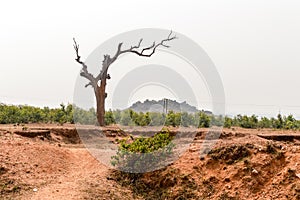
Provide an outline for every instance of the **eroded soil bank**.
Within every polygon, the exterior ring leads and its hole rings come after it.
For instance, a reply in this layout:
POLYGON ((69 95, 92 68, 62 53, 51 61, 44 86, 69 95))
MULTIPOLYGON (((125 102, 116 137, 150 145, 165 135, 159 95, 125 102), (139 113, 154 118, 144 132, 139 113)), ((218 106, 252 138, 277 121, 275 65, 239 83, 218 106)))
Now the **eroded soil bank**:
MULTIPOLYGON (((84 147, 73 125, 67 125, 61 126, 45 124, 32 124, 25 127, 9 125, 0 125, 0 199, 300 199, 300 167, 299 163, 300 153, 300 143, 296 137, 290 140, 273 140, 275 137, 263 138, 258 135, 300 134, 299 132, 289 131, 259 130, 249 130, 237 128, 224 129, 219 139, 210 152, 205 157, 200 159, 199 152, 204 145, 203 141, 207 133, 208 129, 199 129, 189 149, 173 164, 160 170, 143 174, 137 176, 118 172, 108 168, 92 156, 84 147)), ((115 127, 107 127, 105 134, 113 140, 126 135, 115 127)))

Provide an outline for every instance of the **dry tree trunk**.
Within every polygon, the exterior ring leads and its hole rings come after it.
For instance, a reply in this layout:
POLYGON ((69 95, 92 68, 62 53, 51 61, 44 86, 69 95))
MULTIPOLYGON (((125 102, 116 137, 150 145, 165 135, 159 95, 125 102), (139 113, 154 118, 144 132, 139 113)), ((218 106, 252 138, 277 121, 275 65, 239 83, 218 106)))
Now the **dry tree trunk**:
POLYGON ((96 112, 97 120, 100 126, 104 126, 105 124, 105 104, 106 92, 105 94, 106 82, 105 84, 103 83, 107 81, 101 81, 101 83, 100 87, 97 87, 95 91, 96 101, 96 105, 97 107, 96 112))

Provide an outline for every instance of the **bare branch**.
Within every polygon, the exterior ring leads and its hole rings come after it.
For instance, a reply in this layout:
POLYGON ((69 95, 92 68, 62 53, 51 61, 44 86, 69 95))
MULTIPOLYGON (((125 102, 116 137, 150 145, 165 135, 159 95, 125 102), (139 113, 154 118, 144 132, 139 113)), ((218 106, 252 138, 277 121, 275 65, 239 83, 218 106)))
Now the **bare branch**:
POLYGON ((171 30, 167 38, 162 40, 158 43, 154 42, 149 46, 142 49, 141 48, 140 50, 143 39, 141 38, 136 46, 132 46, 128 49, 122 51, 122 47, 123 43, 122 42, 118 44, 117 51, 113 57, 111 59, 110 55, 104 55, 104 59, 102 63, 102 68, 100 72, 97 76, 96 78, 91 74, 88 72, 86 64, 80 60, 79 51, 79 43, 78 45, 73 37, 74 43, 74 48, 76 52, 76 56, 77 56, 75 60, 82 65, 82 72, 79 74, 91 81, 85 86, 93 85, 94 89, 97 85, 98 81, 103 80, 110 79, 110 75, 107 75, 108 69, 111 64, 115 62, 120 55, 126 53, 132 53, 145 57, 151 57, 155 52, 157 48, 161 46, 167 48, 171 47, 168 45, 164 43, 166 43, 172 40, 177 39, 176 35, 172 36, 172 32, 171 30))
POLYGON ((131 46, 132 51, 133 49, 137 49, 140 48, 141 42, 142 44, 143 39, 141 38, 138 44, 139 45, 133 46, 131 46))
POLYGON ((79 55, 79 43, 78 45, 75 39, 76 38, 73 38, 74 43, 73 46, 75 50, 76 54, 76 59, 74 59, 84 67, 82 68, 87 68, 86 64, 80 60, 81 57, 79 55))
POLYGON ((134 53, 140 56, 149 57, 151 57, 155 52, 158 47, 161 46, 168 48, 171 46, 166 45, 165 42, 168 42, 172 40, 177 39, 176 35, 172 36, 172 34, 173 32, 171 31, 167 38, 162 40, 157 45, 154 41, 153 44, 151 46, 144 48, 140 51, 138 51, 139 46, 140 47, 142 39, 141 41, 140 39, 139 45, 135 46, 135 48, 131 47, 131 48, 120 52, 120 54, 129 52, 134 53), (148 50, 152 50, 151 52, 147 54, 143 52, 150 51, 148 50))
POLYGON ((78 63, 82 65, 82 67, 80 75, 83 77, 84 77, 90 81, 87 85, 84 86, 87 87, 90 85, 94 87, 94 89, 97 85, 97 82, 93 75, 92 74, 88 72, 87 67, 87 65, 82 61, 81 60, 79 54, 79 43, 78 45, 75 39, 76 38, 73 38, 74 43, 73 46, 75 50, 76 54, 76 58, 75 59, 78 63))
POLYGON ((85 87, 92 86, 92 83, 90 81, 89 83, 85 85, 85 87))
POLYGON ((117 51, 113 58, 109 60, 108 65, 110 65, 122 54, 132 52, 130 53, 134 53, 140 56, 144 56, 149 57, 153 55, 158 47, 161 46, 168 48, 171 47, 163 43, 176 39, 177 39, 176 35, 172 36, 172 35, 173 32, 171 30, 167 38, 163 40, 159 43, 157 45, 154 41, 153 44, 151 46, 143 48, 141 51, 138 51, 138 50, 141 46, 143 40, 142 38, 140 39, 138 44, 134 46, 131 46, 129 49, 125 50, 121 50, 123 43, 119 43, 117 51), (152 50, 153 51, 148 54, 144 54, 145 51, 152 50))
POLYGON ((141 52, 141 54, 145 51, 149 50, 155 46, 155 42, 154 41, 152 45, 148 47, 143 49, 141 52))

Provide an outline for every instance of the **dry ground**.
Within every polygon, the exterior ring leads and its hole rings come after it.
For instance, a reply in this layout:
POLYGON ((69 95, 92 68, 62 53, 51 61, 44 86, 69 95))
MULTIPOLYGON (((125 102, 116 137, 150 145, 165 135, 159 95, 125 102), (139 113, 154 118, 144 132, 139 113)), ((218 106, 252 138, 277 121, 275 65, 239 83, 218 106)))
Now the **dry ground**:
POLYGON ((23 127, 10 125, 0 125, 0 199, 300 199, 300 144, 299 140, 287 141, 274 141, 261 138, 256 134, 300 134, 300 132, 288 131, 260 130, 249 130, 238 128, 224 129, 213 150, 203 158, 199 158, 199 150, 204 147, 203 142, 208 129, 199 129, 194 142, 181 158, 171 165, 161 170, 137 176, 117 172, 108 168, 99 162, 84 148, 72 125, 61 126, 41 124, 26 125, 29 129, 45 129, 50 130, 50 137, 39 136, 30 138, 14 134, 23 127))

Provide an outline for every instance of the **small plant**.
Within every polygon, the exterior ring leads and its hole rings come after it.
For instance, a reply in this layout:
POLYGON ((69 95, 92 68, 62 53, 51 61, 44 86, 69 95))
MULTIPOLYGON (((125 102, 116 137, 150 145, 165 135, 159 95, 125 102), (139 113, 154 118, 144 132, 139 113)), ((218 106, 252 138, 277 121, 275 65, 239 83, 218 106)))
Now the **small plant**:
POLYGON ((233 124, 233 120, 230 118, 226 116, 224 122, 224 127, 227 128, 231 128, 233 124))
POLYGON ((206 128, 210 127, 211 119, 208 115, 203 112, 200 112, 199 115, 199 121, 198 128, 206 128))

